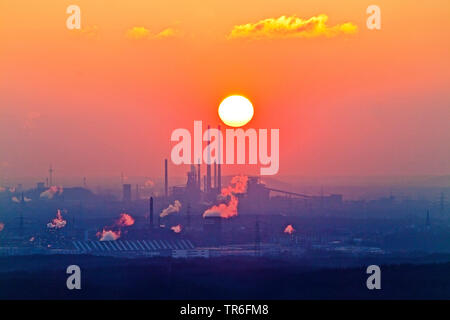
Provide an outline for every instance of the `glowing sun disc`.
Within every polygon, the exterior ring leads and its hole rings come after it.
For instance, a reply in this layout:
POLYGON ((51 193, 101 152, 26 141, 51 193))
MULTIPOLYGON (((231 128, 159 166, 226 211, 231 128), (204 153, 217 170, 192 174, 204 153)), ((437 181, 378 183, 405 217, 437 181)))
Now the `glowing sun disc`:
POLYGON ((219 106, 218 111, 220 119, 228 126, 236 127, 240 127, 248 123, 253 117, 254 111, 252 104, 248 99, 242 96, 238 95, 233 95, 224 99, 219 106))

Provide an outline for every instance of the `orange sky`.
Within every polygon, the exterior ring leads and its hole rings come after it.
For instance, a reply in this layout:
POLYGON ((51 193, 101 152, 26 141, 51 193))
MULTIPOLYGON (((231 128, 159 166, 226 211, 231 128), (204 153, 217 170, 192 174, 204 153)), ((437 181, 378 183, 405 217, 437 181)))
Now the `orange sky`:
MULTIPOLYGON (((194 119, 215 125, 219 123, 217 109, 221 100, 229 94, 242 93, 254 103, 255 116, 246 128, 280 128, 280 175, 401 175, 450 174, 450 126, 450 67, 449 63, 450 35, 450 3, 446 0, 420 1, 380 0, 376 3, 382 9, 382 30, 370 32, 366 27, 366 9, 372 2, 357 0, 198 1, 90 0, 77 1, 47 0, 35 1, 2 0, 0 6, 0 177, 44 176, 50 162, 57 168, 59 175, 93 176, 126 174, 160 177, 162 159, 170 156, 170 133, 177 128, 184 127, 191 130, 194 119), (327 14, 329 27, 349 22, 358 27, 358 33, 327 36, 229 39, 233 27, 285 15, 308 19, 321 14, 327 14), (66 10, 71 3, 81 6, 82 32, 66 30, 66 10), (131 38, 129 32, 135 27, 145 28, 149 34, 143 39, 131 38), (175 32, 169 36, 155 36, 168 28, 175 32)), ((258 173, 257 168, 236 167, 225 168, 225 173, 258 173)), ((186 167, 171 168, 180 175, 186 167)))

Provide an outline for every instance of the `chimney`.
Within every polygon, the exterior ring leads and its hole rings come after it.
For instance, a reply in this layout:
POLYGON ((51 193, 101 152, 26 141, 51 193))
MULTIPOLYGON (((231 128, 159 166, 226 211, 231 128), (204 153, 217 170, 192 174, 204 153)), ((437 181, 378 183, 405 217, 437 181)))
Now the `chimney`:
POLYGON ((201 190, 201 170, 200 159, 198 163, 197 170, 198 172, 197 173, 198 185, 198 189, 201 190))
POLYGON ((217 188, 217 163, 218 162, 214 161, 214 188, 218 189, 217 188))
POLYGON ((154 214, 153 197, 150 197, 149 204, 149 216, 150 228, 152 229, 154 226, 154 220, 153 216, 154 214))
POLYGON ((50 187, 53 186, 53 171, 52 164, 50 164, 49 169, 49 185, 50 187))
POLYGON ((210 161, 211 163, 210 152, 210 145, 211 141, 210 134, 210 127, 208 124, 208 140, 207 149, 208 153, 207 164, 207 175, 206 192, 210 192, 211 190, 211 166, 210 161))
POLYGON ((217 171, 218 169, 217 175, 218 173, 217 180, 217 192, 220 193, 221 193, 221 156, 220 152, 221 148, 221 142, 220 138, 221 134, 220 133, 221 128, 219 124, 218 128, 219 132, 218 149, 218 166, 217 171))
POLYGON ((206 192, 210 192, 211 190, 211 165, 209 164, 207 164, 207 168, 206 185, 206 192))
POLYGON ((168 161, 169 160, 165 159, 165 197, 168 198, 168 161))
POLYGON ((129 203, 131 202, 131 184, 123 184, 123 201, 129 203))

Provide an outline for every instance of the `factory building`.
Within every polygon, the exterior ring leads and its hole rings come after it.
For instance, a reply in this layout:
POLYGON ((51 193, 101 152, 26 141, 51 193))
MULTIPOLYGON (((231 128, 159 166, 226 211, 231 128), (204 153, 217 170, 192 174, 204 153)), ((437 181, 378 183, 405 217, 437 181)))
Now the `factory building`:
POLYGON ((152 255, 171 256, 173 250, 192 250, 196 248, 191 241, 187 240, 117 240, 115 241, 72 241, 72 244, 76 250, 80 253, 104 254, 108 255, 123 254, 152 255))

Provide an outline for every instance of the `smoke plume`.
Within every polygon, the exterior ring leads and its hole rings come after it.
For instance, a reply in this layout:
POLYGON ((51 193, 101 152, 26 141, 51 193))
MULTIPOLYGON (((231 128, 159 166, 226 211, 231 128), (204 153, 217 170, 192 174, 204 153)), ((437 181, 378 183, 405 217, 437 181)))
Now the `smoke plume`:
POLYGON ((292 225, 288 225, 284 230, 284 233, 288 234, 292 234, 296 231, 293 227, 292 225))
POLYGON ((124 227, 128 227, 133 225, 135 223, 135 219, 130 215, 126 213, 121 213, 119 217, 115 222, 116 223, 112 226, 107 226, 103 228, 102 232, 97 232, 96 236, 98 237, 100 241, 114 241, 120 238, 122 233, 121 229, 124 227))
POLYGON ((108 230, 103 229, 102 232, 98 232, 97 235, 100 239, 98 240, 103 241, 114 241, 120 238, 121 234, 121 232, 119 229, 118 231, 108 230))
POLYGON ((179 223, 179 225, 173 226, 172 225, 171 230, 175 232, 176 233, 180 233, 182 229, 182 227, 179 223))
POLYGON ((57 186, 52 186, 47 190, 45 191, 40 194, 40 198, 44 198, 51 199, 56 195, 61 195, 63 192, 63 187, 57 186))
POLYGON ((238 215, 238 203, 239 201, 237 197, 238 194, 243 194, 247 191, 248 176, 239 175, 232 178, 231 184, 227 187, 222 189, 218 199, 224 202, 214 206, 208 209, 203 213, 203 217, 216 217, 229 218, 238 215))
POLYGON ((162 218, 169 215, 170 214, 174 213, 179 212, 181 208, 181 204, 180 201, 176 200, 175 200, 173 205, 171 204, 165 209, 161 212, 160 217, 162 218))
POLYGON ((47 224, 47 228, 54 229, 60 229, 66 226, 67 222, 67 221, 63 219, 60 208, 59 210, 58 208, 56 218, 47 224))
POLYGON ((4 228, 5 224, 2 222, 0 222, 0 233, 4 228))
POLYGON ((135 223, 135 222, 134 218, 130 215, 126 213, 121 213, 119 218, 116 222, 116 226, 120 227, 131 226, 135 223))

